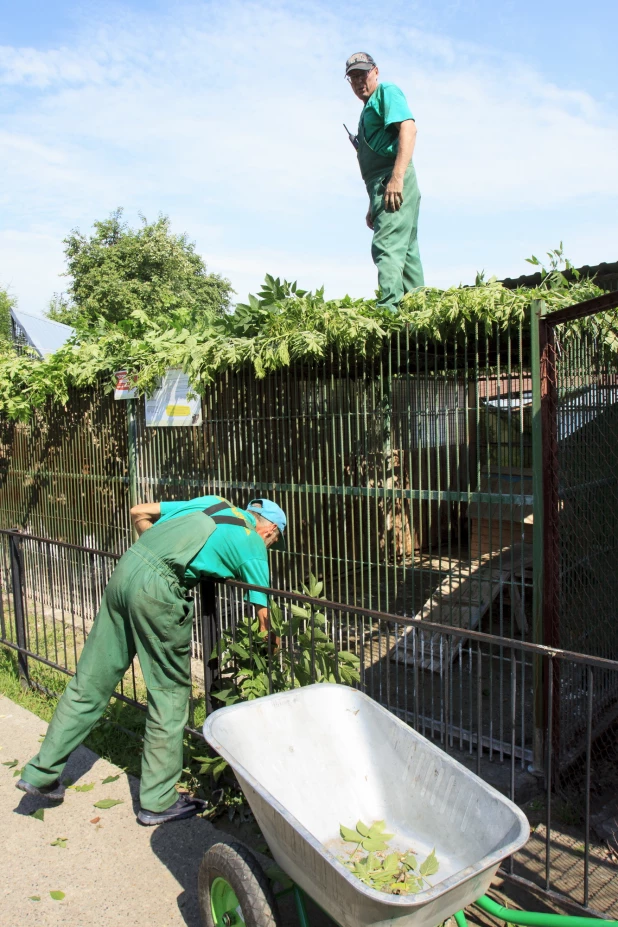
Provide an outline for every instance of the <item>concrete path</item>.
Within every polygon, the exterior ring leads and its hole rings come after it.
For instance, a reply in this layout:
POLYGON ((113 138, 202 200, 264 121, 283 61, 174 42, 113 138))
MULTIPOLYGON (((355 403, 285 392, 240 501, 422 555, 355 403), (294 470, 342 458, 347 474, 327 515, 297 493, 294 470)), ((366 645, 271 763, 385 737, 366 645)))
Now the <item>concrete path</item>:
MULTIPOLYGON (((121 927, 134 924, 162 927, 201 927, 196 890, 198 865, 205 850, 216 841, 232 839, 208 822, 197 818, 152 828, 141 827, 136 821, 138 781, 82 746, 73 754, 64 774, 80 786, 94 783, 93 789, 81 792, 70 789, 60 805, 16 791, 14 773, 37 752, 40 737, 46 732, 47 724, 23 708, 0 695, 0 764, 18 759, 16 768, 0 765, 0 924, 4 927, 121 927), (107 798, 123 802, 105 811, 94 807, 94 803, 107 798), (44 821, 33 818, 30 812, 44 808, 44 821), (66 848, 50 845, 58 838, 66 838, 66 848), (66 896, 61 900, 53 900, 49 893, 60 891, 66 896), (104 785, 103 779, 118 776, 116 780, 104 785)), ((285 924, 294 925, 295 917, 288 903, 281 906, 285 924)), ((323 915, 311 921, 318 927, 327 923, 323 915)))

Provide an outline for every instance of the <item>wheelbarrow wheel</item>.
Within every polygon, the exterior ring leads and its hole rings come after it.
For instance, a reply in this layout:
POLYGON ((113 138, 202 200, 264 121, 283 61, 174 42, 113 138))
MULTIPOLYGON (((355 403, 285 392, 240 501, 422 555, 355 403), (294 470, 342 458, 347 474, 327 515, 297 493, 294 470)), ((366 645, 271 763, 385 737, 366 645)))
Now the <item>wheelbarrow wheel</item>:
POLYGON ((242 843, 216 843, 203 855, 198 874, 198 894, 201 917, 204 927, 280 927, 281 921, 276 900, 270 883, 253 854, 242 843))

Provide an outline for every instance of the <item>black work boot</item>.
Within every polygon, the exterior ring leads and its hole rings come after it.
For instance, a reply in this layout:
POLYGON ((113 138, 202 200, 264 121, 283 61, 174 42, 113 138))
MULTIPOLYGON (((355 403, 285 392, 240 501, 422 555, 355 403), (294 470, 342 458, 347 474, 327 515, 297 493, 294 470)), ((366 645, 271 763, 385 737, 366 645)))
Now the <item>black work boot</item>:
POLYGON ((49 785, 37 787, 28 782, 21 777, 16 784, 16 788, 30 795, 48 798, 50 801, 62 802, 65 796, 66 786, 58 779, 49 785))
POLYGON ((151 811, 141 808, 137 815, 137 819, 142 825, 149 826, 165 823, 176 820, 180 820, 192 817, 205 810, 207 802, 189 796, 181 793, 176 802, 170 807, 164 811, 160 812, 151 811))

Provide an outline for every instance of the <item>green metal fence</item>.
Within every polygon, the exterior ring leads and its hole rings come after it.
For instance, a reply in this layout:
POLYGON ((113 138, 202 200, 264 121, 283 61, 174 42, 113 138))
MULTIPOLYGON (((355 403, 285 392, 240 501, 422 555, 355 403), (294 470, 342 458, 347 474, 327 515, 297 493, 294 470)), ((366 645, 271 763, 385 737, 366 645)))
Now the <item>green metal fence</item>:
MULTIPOLYGON (((614 349, 618 339, 618 322, 607 310, 618 306, 618 294, 609 294, 583 304, 548 314, 541 305, 537 314, 540 334, 543 432, 543 489, 544 529, 543 558, 543 643, 612 659, 618 654, 618 355, 614 349), (590 323, 578 331, 572 327, 585 318, 590 323)), ((554 753, 563 767, 585 747, 582 738, 586 717, 585 679, 575 666, 554 679, 554 753)), ((601 733, 618 714, 618 693, 615 676, 599 674, 596 680, 595 734, 601 733)))
MULTIPOLYGON (((150 428, 145 425, 143 400, 118 401, 100 393, 73 395, 66 408, 53 403, 29 425, 0 425, 2 464, 0 507, 3 528, 20 527, 38 535, 119 553, 130 543, 128 511, 131 500, 156 501, 214 493, 240 505, 257 495, 274 497, 289 514, 288 553, 273 556, 273 586, 297 590, 310 573, 320 577, 330 600, 529 640, 532 610, 531 371, 528 326, 476 326, 455 339, 435 342, 406 330, 394 335, 379 356, 367 358, 343 354, 286 368, 259 379, 248 369, 223 374, 204 394, 202 427, 150 428)), ((461 660, 445 651, 441 637, 422 637, 421 666, 427 670, 425 705, 428 716, 440 716, 445 685, 452 689, 451 710, 463 713, 472 681, 461 660)), ((417 658, 403 629, 376 643, 375 660, 386 687, 397 671, 403 688, 417 658)), ((488 683, 496 741, 502 743, 509 720, 502 714, 503 669, 499 653, 488 660, 488 683)), ((524 699, 520 706, 522 764, 532 747, 523 737, 524 699)), ((525 690, 529 668, 522 662, 520 692, 525 690)), ((195 653, 201 652, 196 628, 195 653)))

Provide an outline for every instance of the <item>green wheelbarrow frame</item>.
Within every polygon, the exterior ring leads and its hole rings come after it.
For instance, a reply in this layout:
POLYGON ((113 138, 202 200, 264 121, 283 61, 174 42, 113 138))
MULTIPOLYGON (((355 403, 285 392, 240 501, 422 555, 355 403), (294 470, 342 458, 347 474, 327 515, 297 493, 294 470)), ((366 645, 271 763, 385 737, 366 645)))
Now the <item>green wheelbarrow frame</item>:
MULTIPOLYGON (((486 895, 483 895, 473 903, 487 913, 510 924, 518 925, 518 927, 590 927, 592 921, 596 921, 610 927, 618 927, 618 921, 590 916, 575 916, 523 911, 509 909, 494 901, 486 895)), ((300 927, 311 927, 305 900, 305 893, 294 883, 292 886, 274 894, 276 898, 282 897, 289 894, 293 894, 300 927)), ((453 916, 458 927, 469 927, 464 911, 455 912, 453 916)))

